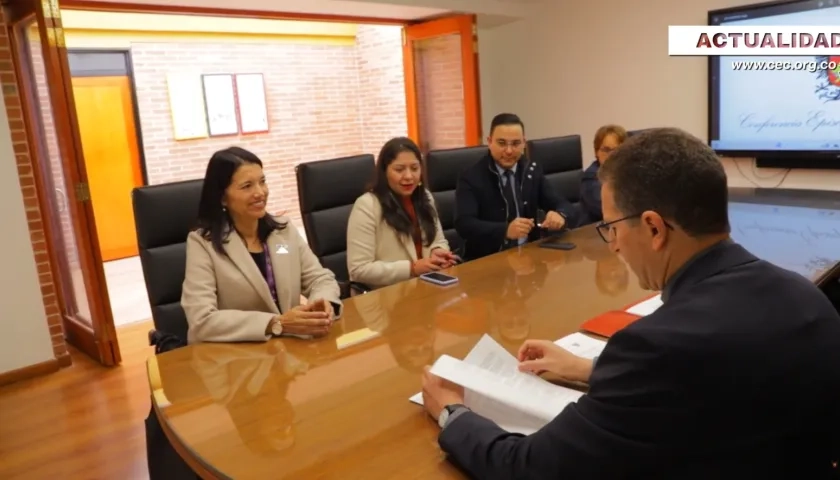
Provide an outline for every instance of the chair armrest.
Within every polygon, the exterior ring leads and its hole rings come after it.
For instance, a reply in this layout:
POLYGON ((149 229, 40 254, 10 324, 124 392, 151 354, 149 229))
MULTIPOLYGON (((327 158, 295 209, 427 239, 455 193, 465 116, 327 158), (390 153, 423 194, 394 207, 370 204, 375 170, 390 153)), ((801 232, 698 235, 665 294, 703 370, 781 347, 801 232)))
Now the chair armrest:
POLYGON ((339 285, 342 299, 348 298, 352 296, 361 294, 365 294, 373 290, 366 285, 358 282, 350 281, 338 281, 339 285))
POLYGON ((351 281, 349 285, 351 296, 354 292, 357 294, 364 294, 373 290, 369 287, 359 282, 355 282, 351 281))

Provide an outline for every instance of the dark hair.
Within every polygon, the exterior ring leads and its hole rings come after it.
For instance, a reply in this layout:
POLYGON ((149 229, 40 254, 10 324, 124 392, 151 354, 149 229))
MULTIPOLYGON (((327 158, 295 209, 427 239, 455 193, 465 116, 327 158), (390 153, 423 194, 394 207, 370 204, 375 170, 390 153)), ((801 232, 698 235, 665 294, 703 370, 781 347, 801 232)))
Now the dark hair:
POLYGON ((490 136, 492 136, 496 128, 500 126, 509 125, 519 125, 522 129, 524 134, 525 128, 523 121, 515 114, 509 113, 502 113, 497 115, 492 119, 490 127, 490 136))
POLYGON ((421 185, 415 189, 411 196, 411 200, 422 232, 424 236, 424 245, 430 246, 436 235, 436 212, 422 183, 425 176, 425 164, 420 150, 413 140, 406 137, 396 137, 385 143, 380 151, 377 159, 374 179, 370 190, 378 199, 382 207, 383 217, 386 223, 401 234, 411 237, 414 228, 411 220, 401 202, 397 199, 388 183, 387 176, 387 168, 397 157, 401 152, 412 152, 421 164, 421 185))
MULTIPOLYGON (((233 223, 228 212, 223 207, 222 202, 226 190, 231 183, 233 175, 242 165, 249 164, 263 165, 261 160, 253 153, 239 147, 229 147, 229 148, 215 152, 210 159, 207 166, 199 204, 197 223, 197 229, 204 239, 210 240, 215 250, 222 255, 228 256, 223 247, 233 229, 233 223)), ((264 243, 273 230, 281 230, 286 227, 286 223, 277 222, 271 214, 266 214, 258 221, 258 238, 264 243)))
POLYGON ((684 131, 674 128, 656 128, 631 136, 613 152, 610 161, 601 166, 598 174, 600 179, 611 186, 616 206, 623 215, 638 215, 649 210, 655 211, 680 227, 690 236, 729 233, 727 177, 720 161, 713 150, 702 141, 684 131))

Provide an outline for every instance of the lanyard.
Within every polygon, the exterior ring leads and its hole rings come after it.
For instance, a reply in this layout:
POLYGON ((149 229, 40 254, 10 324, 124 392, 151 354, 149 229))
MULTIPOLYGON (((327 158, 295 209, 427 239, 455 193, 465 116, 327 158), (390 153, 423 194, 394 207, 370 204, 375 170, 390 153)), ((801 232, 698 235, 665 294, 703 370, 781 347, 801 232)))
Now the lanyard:
POLYGON ((265 268, 266 274, 266 281, 275 304, 277 304, 279 309, 279 303, 276 288, 276 283, 275 279, 272 265, 270 257, 270 252, 266 243, 263 243, 265 268))

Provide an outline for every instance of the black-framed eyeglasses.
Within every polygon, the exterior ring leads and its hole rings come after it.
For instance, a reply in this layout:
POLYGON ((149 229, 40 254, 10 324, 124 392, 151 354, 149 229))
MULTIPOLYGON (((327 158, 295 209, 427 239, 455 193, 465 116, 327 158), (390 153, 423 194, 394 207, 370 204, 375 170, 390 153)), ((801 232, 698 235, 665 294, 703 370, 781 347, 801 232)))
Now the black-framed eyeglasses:
MULTIPOLYGON (((605 243, 611 243, 614 239, 614 230, 613 225, 623 221, 636 218, 641 217, 641 213, 635 214, 626 216, 609 222, 599 222, 595 227, 599 235, 605 243)), ((671 229, 673 228, 669 223, 663 221, 666 228, 671 229)))

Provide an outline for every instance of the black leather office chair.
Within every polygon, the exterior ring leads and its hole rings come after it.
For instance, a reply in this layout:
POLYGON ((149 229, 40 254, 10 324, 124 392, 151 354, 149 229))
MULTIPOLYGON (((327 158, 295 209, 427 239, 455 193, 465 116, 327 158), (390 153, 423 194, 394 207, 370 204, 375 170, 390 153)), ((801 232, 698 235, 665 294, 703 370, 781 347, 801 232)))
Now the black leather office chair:
POLYGON ((346 252, 346 234, 349 217, 354 203, 365 191, 373 177, 375 166, 374 156, 369 154, 360 155, 299 164, 295 167, 300 209, 308 244, 323 266, 333 272, 340 285, 342 298, 347 298, 353 293, 363 293, 370 290, 367 286, 349 280, 346 252))
POLYGON ((580 198, 581 180, 583 172, 583 163, 581 139, 580 135, 569 135, 567 136, 538 139, 528 141, 528 153, 531 161, 540 164, 548 180, 558 193, 562 195, 577 208, 579 208, 580 198))
POLYGON ((444 234, 450 246, 450 250, 458 254, 462 253, 463 241, 454 228, 455 220, 455 191, 458 179, 463 171, 480 160, 487 154, 488 150, 486 146, 471 147, 430 151, 426 156, 426 186, 433 195, 444 234))
POLYGON ((186 262, 186 238, 196 222, 203 179, 134 188, 132 195, 139 254, 156 332, 171 334, 186 342, 188 326, 180 301, 186 262))

